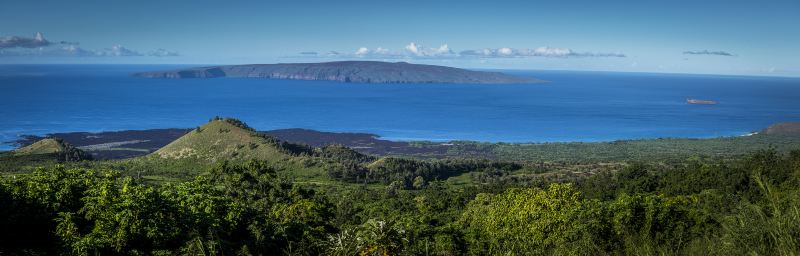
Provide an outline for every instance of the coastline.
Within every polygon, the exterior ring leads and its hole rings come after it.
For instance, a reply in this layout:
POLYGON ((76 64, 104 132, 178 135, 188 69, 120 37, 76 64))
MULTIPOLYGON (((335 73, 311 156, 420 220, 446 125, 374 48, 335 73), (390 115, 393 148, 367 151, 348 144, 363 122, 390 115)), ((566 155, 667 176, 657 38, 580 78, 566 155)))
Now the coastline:
MULTIPOLYGON (((674 144, 718 143, 720 141, 730 141, 731 145, 745 141, 759 141, 768 138, 766 142, 756 142, 764 145, 755 148, 768 148, 776 138, 783 138, 785 134, 768 134, 769 127, 761 131, 753 131, 727 136, 717 136, 702 138, 640 138, 604 141, 569 141, 547 142, 486 142, 463 140, 434 141, 428 140, 395 140, 368 133, 338 132, 329 132, 298 128, 263 131, 260 132, 288 142, 318 147, 330 144, 339 144, 349 147, 362 153, 381 156, 405 156, 425 158, 478 157, 493 159, 504 158, 503 152, 509 149, 522 150, 553 148, 564 146, 589 148, 590 149, 607 147, 609 145, 621 146, 639 144, 663 144, 674 149, 685 150, 674 144)), ((97 159, 119 159, 143 156, 155 151, 193 130, 189 128, 164 129, 131 130, 99 132, 76 132, 54 133, 41 136, 31 135, 22 135, 18 140, 3 142, 3 144, 12 145, 16 148, 26 146, 46 137, 58 137, 75 146, 90 153, 97 159)), ((787 143, 800 142, 800 134, 791 133, 787 143)))

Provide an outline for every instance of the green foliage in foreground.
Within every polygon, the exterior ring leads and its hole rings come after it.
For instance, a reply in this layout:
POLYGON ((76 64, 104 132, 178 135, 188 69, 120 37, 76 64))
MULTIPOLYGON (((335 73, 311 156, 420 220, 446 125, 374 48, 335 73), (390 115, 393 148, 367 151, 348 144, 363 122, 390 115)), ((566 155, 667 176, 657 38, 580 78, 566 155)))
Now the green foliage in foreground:
MULTIPOLYGON (((34 254, 218 255, 464 255, 609 255, 742 255, 796 255, 800 252, 800 152, 784 154, 765 150, 734 161, 692 160, 672 165, 644 163, 632 164, 617 172, 603 172, 572 183, 552 183, 521 187, 514 184, 452 187, 443 182, 412 181, 413 190, 406 190, 401 186, 302 186, 279 177, 272 163, 253 161, 242 164, 221 163, 206 174, 184 182, 148 185, 114 171, 58 167, 37 169, 32 174, 2 177, 0 185, 0 252, 7 254, 34 254)), ((396 166, 420 167, 396 163, 395 167, 383 170, 414 173, 396 166)))
POLYGON ((312 191, 299 188, 277 178, 273 170, 259 161, 240 166, 221 165, 208 177, 199 177, 193 181, 157 187, 138 184, 129 177, 120 177, 118 173, 111 171, 97 172, 85 169, 40 169, 25 177, 4 182, 0 194, 4 205, 14 206, 3 211, 2 234, 0 252, 19 253, 57 253, 83 255, 92 254, 192 254, 271 254, 277 252, 313 254, 320 251, 320 242, 333 228, 328 224, 331 217, 329 205, 312 191))
POLYGON ((696 196, 667 197, 652 195, 621 196, 615 200, 606 202, 594 200, 584 200, 579 192, 569 185, 554 184, 545 189, 512 189, 498 195, 480 194, 469 206, 463 216, 462 222, 470 235, 469 240, 473 240, 470 252, 476 254, 513 254, 523 252, 538 254, 602 254, 606 252, 631 252, 625 250, 634 249, 639 250, 642 245, 666 251, 686 247, 688 242, 701 237, 714 227, 715 223, 708 213, 698 208, 700 202, 696 196))

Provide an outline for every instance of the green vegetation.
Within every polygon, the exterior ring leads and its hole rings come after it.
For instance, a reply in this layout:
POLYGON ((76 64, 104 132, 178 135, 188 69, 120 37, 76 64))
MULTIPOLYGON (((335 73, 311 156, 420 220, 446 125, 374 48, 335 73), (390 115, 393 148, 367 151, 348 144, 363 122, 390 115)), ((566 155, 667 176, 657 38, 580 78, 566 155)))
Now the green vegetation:
POLYGON ((4 180, 0 194, 5 206, 14 206, 3 211, 3 243, 0 251, 15 253, 123 254, 162 254, 166 253, 205 254, 267 254, 271 252, 312 253, 320 250, 318 246, 326 233, 332 230, 328 220, 331 216, 327 203, 311 191, 296 187, 277 178, 273 170, 262 162, 251 162, 241 166, 220 165, 207 176, 195 178, 191 181, 157 187, 143 185, 112 171, 97 172, 86 169, 66 169, 62 168, 40 169, 21 179, 4 180), (11 230, 25 230, 20 234, 12 234, 11 230))
POLYGON ((800 238, 800 188, 800 152, 782 155, 774 151, 764 151, 733 161, 700 160, 674 165, 632 164, 617 172, 604 172, 570 183, 548 183, 533 187, 476 185, 472 186, 453 186, 441 181, 414 182, 409 190, 395 185, 366 187, 358 185, 333 186, 305 185, 281 178, 268 161, 251 161, 241 164, 219 163, 209 172, 186 181, 149 185, 114 171, 58 167, 38 169, 30 174, 3 178, 0 184, 0 203, 5 206, 0 213, 0 251, 12 254, 263 254, 400 255, 513 254, 732 254, 797 255, 800 238))
MULTIPOLYGON (((800 150, 800 135, 776 135, 757 134, 749 136, 696 139, 672 138, 636 140, 624 140, 609 142, 587 142, 551 143, 521 144, 499 143, 457 142, 448 150, 448 155, 470 157, 479 156, 508 161, 559 161, 577 163, 610 162, 625 161, 681 161, 691 157, 702 156, 706 157, 723 158, 737 157, 754 151, 772 149, 782 152, 788 152, 792 150, 800 150)), ((432 146, 428 143, 421 143, 420 146, 432 146)))
POLYGON ((420 159, 473 158, 491 159, 503 161, 552 162, 578 163, 583 164, 634 161, 655 161, 678 162, 694 157, 708 157, 720 159, 733 158, 756 151, 774 149, 780 152, 787 152, 800 149, 800 133, 794 131, 800 129, 796 123, 784 123, 771 126, 760 133, 747 136, 724 137, 700 139, 684 138, 670 138, 627 140, 622 140, 607 142, 560 142, 538 143, 491 143, 468 141, 452 141, 447 143, 418 141, 408 143, 398 149, 389 148, 375 151, 391 156, 412 157, 420 159))
MULTIPOLYGON (((399 157, 373 157, 336 144, 315 148, 286 143, 257 133, 238 120, 217 118, 147 157, 112 161, 60 161, 38 162, 20 161, 32 155, 18 155, 2 163, 19 163, 13 173, 3 172, 0 182, 0 254, 19 255, 67 254, 82 255, 277 255, 742 255, 800 255, 800 151, 789 151, 793 145, 775 143, 773 149, 738 154, 708 155, 736 138, 712 139, 706 152, 698 143, 696 155, 647 159, 658 150, 649 151, 632 142, 608 145, 620 151, 603 156, 573 148, 588 155, 574 160, 554 156, 578 155, 568 150, 547 153, 558 161, 504 161, 467 158, 428 160, 399 157), (618 159, 625 145, 643 150, 640 154, 618 159)), ((675 140, 683 146, 694 140, 675 140)))

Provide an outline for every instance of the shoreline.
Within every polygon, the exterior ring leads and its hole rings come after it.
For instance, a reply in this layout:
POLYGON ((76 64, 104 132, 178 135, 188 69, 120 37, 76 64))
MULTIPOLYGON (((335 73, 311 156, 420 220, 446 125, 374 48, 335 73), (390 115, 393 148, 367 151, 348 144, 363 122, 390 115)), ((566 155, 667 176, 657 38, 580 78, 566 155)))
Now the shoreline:
MULTIPOLYGON (((668 139, 711 139, 745 137, 762 134, 767 128, 758 131, 740 132, 728 135, 716 135, 692 137, 645 137, 591 140, 551 140, 529 141, 504 141, 461 139, 446 139, 398 138, 387 136, 382 136, 374 133, 364 132, 352 132, 326 131, 304 128, 284 128, 271 130, 261 130, 257 132, 275 136, 289 136, 293 138, 286 141, 302 141, 306 140, 305 136, 317 137, 322 136, 333 141, 327 143, 311 142, 310 146, 319 146, 337 143, 342 144, 341 138, 357 137, 363 140, 369 138, 381 141, 401 143, 417 143, 446 144, 456 142, 464 142, 484 144, 502 144, 525 145, 569 143, 609 143, 621 141, 634 141, 668 139)), ((89 139, 99 139, 111 134, 125 134, 138 133, 145 134, 152 133, 157 134, 163 132, 178 132, 187 133, 195 128, 155 128, 151 129, 129 130, 89 131, 75 131, 46 133, 41 135, 31 134, 21 134, 14 140, 0 141, 0 145, 10 145, 15 148, 23 147, 43 138, 85 135, 89 139)), ((108 143, 126 143, 126 141, 113 141, 108 143)), ((87 144, 86 146, 98 145, 103 143, 87 144)))
MULTIPOLYGON (((318 147, 330 144, 340 144, 354 149, 362 153, 376 155, 394 155, 436 157, 447 157, 452 149, 458 149, 469 148, 469 155, 491 157, 496 156, 490 147, 499 145, 514 146, 558 145, 581 144, 616 144, 647 141, 678 140, 706 140, 748 138, 766 134, 769 128, 759 131, 754 131, 728 136, 716 136, 700 138, 669 137, 653 138, 639 138, 602 141, 565 141, 543 142, 488 142, 465 140, 395 140, 382 137, 376 134, 349 132, 329 132, 299 128, 291 128, 263 131, 258 131, 284 141, 318 147)), ((71 144, 90 153, 98 159, 116 159, 136 157, 146 155, 153 152, 177 139, 192 130, 192 128, 169 128, 165 129, 130 130, 97 132, 76 132, 52 133, 40 136, 36 135, 20 135, 19 139, 1 143, 15 147, 8 151, 34 143, 41 139, 49 137, 58 137, 71 144)))

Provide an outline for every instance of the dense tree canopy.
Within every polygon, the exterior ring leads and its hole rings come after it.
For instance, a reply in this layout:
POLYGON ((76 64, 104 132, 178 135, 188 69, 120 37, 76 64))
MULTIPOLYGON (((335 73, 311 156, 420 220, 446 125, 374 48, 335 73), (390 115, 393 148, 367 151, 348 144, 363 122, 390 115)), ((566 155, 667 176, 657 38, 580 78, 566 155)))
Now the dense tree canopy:
POLYGON ((458 186, 441 180, 465 173, 522 172, 530 165, 473 160, 424 161, 396 158, 372 159, 336 145, 309 152, 330 162, 321 163, 327 166, 338 164, 340 173, 329 170, 328 174, 344 182, 327 185, 293 182, 284 167, 265 161, 220 162, 209 171, 190 179, 155 184, 145 183, 135 176, 108 169, 58 166, 38 169, 28 174, 3 175, 0 184, 0 253, 34 255, 40 254, 215 255, 320 255, 532 255, 567 254, 571 255, 624 254, 797 255, 800 242, 800 152, 784 154, 773 151, 763 151, 736 159, 723 161, 695 158, 673 164, 654 162, 631 163, 616 171, 602 171, 568 182, 551 181, 490 183, 458 186), (337 176, 353 172, 355 177, 337 176))

